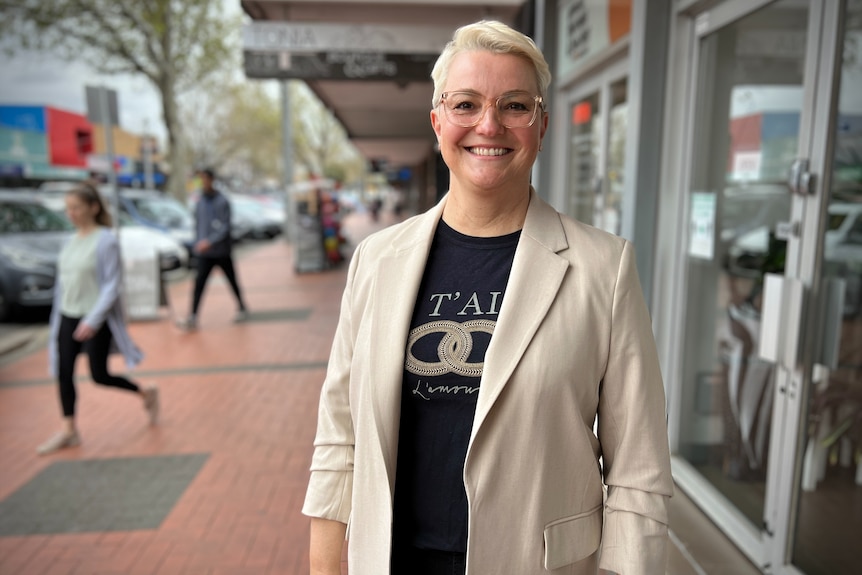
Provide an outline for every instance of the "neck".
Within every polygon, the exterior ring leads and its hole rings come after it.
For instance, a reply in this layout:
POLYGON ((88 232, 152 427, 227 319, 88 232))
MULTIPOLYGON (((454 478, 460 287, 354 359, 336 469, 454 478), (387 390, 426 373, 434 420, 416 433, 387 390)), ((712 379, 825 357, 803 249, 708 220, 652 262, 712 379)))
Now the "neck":
POLYGON ((100 227, 96 222, 80 225, 78 228, 78 234, 82 236, 88 235, 100 227))
POLYGON ((464 194, 451 190, 447 198, 442 217, 447 224, 460 233, 476 237, 496 237, 512 233, 521 229, 524 223, 530 198, 530 189, 528 186, 523 192, 509 198, 493 196, 487 197, 480 197, 464 194))

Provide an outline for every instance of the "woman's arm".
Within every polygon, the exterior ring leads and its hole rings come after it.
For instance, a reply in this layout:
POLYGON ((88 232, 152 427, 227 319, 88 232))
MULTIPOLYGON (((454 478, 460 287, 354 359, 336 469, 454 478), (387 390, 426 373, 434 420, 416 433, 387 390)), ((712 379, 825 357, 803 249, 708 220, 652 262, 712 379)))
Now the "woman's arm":
POLYGON ((119 246, 116 236, 108 229, 98 231, 101 235, 98 239, 96 251, 97 263, 97 273, 100 291, 98 299, 92 310, 82 319, 82 323, 97 331, 103 324, 107 315, 120 296, 121 291, 122 269, 119 246))
POLYGON ((341 575, 341 560, 347 525, 338 521, 319 518, 311 518, 310 539, 310 575, 341 575))

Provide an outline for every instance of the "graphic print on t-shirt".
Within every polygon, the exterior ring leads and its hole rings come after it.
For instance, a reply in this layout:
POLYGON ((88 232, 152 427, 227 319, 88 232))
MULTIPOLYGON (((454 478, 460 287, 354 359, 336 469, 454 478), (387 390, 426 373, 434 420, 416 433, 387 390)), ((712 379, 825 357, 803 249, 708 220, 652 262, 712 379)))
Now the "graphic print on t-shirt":
POLYGON ((498 320, 520 233, 494 238, 471 237, 460 234, 440 221, 417 297, 406 347, 396 477, 394 534, 407 545, 425 549, 459 552, 466 551, 467 503, 462 478, 464 462, 474 417, 486 353, 498 320))

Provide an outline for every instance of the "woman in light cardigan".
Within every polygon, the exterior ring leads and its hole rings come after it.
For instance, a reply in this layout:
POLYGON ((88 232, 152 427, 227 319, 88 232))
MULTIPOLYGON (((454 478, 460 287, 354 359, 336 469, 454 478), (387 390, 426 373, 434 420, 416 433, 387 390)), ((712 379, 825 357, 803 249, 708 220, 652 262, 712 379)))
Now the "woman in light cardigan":
POLYGON ((126 378, 110 374, 106 368, 110 351, 121 351, 130 370, 140 362, 142 355, 127 332, 121 298, 122 269, 117 238, 110 228, 111 220, 98 191, 90 184, 81 184, 66 194, 66 214, 78 232, 66 243, 59 256, 53 306, 50 321, 49 364, 52 375, 57 377, 60 400, 63 413, 63 429, 37 448, 37 452, 42 455, 80 444, 80 436, 75 424, 76 391, 74 381, 75 358, 83 351, 88 354, 92 379, 99 384, 133 392, 141 396, 151 424, 157 421, 159 406, 157 387, 144 388, 126 378))

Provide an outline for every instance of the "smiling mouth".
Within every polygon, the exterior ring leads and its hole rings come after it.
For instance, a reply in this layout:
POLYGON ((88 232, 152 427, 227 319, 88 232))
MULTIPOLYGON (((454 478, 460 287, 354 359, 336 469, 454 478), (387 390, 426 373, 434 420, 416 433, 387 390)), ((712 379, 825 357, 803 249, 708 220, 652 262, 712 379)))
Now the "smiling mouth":
POLYGON ((484 156, 502 156, 507 154, 511 152, 512 150, 508 148, 499 148, 477 147, 467 147, 466 150, 473 154, 484 156))

